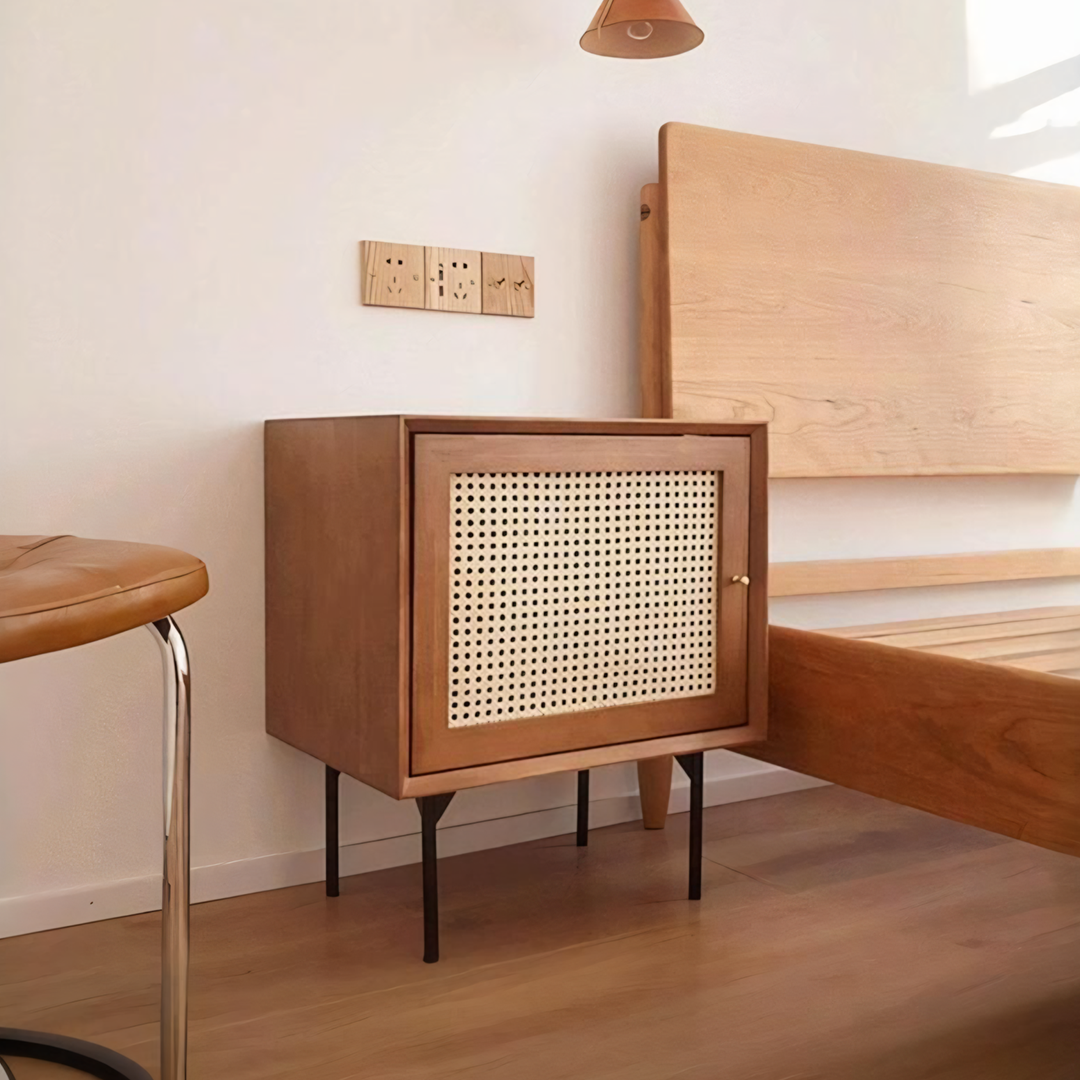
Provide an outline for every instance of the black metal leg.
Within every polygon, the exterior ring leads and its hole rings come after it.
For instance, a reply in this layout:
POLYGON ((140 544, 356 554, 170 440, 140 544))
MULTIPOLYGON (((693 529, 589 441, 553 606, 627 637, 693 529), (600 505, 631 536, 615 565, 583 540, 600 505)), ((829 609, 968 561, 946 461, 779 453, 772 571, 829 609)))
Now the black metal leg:
POLYGON ((326 895, 331 898, 340 896, 339 887, 339 772, 326 765, 325 778, 326 874, 326 895))
POLYGON ((434 963, 439 960, 439 929, 436 826, 454 796, 453 792, 439 795, 422 797, 417 799, 422 825, 422 854, 424 921, 424 963, 434 963))
POLYGON ((678 762, 690 780, 690 825, 689 848, 689 900, 701 900, 703 828, 702 827, 703 803, 703 770, 704 756, 702 752, 677 757, 678 762))
POLYGON ((589 770, 580 770, 577 775, 577 846, 584 847, 588 845, 589 818, 589 797, 590 775, 589 770))
POLYGON ((14 1080, 14 1076, 7 1064, 1 1057, 0 1059, 0 1080, 14 1080))

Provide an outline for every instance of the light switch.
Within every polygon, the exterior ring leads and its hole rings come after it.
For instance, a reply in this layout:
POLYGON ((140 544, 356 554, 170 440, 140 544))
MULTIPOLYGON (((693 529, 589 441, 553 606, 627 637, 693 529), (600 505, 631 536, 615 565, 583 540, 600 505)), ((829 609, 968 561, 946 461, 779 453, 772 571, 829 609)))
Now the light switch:
POLYGON ((487 315, 501 315, 534 318, 535 305, 534 258, 530 256, 485 253, 483 255, 483 313, 487 315))
POLYGON ((364 304, 424 309, 425 305, 425 250, 422 246, 366 241, 362 245, 362 300, 364 304))
POLYGON ((477 251, 436 247, 427 247, 426 252, 426 307, 431 310, 472 313, 479 314, 482 310, 481 270, 482 266, 481 252, 477 251))

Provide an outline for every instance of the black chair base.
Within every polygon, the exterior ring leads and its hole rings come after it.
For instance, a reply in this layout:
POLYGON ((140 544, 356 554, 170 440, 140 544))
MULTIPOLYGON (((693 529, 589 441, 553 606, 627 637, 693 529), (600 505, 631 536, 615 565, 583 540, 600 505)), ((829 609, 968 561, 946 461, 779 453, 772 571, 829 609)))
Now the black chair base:
MULTIPOLYGON (((0 1059, 5 1055, 12 1058, 20 1057, 46 1061, 67 1066, 103 1080, 153 1080, 151 1074, 141 1066, 113 1050, 88 1042, 64 1036, 0 1027, 0 1059)), ((0 1077, 4 1080, 14 1076, 11 1066, 0 1060, 0 1077)))

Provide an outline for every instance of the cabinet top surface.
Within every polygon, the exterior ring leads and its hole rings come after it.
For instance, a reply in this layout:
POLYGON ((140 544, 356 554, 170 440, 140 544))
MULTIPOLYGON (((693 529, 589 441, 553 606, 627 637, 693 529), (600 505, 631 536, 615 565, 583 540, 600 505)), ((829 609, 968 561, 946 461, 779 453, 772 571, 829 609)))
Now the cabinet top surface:
POLYGON ((746 436, 766 432, 766 423, 704 422, 658 419, 586 419, 523 417, 440 416, 401 414, 280 418, 267 420, 265 425, 396 421, 410 433, 539 434, 666 434, 746 436))

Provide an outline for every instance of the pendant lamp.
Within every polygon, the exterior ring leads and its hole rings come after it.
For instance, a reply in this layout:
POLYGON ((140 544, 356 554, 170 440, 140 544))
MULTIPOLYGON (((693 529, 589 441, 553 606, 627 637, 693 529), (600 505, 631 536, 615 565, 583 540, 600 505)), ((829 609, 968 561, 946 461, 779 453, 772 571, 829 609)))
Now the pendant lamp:
POLYGON ((704 33, 694 22, 679 0, 604 0, 592 22, 580 41, 581 48, 590 53, 621 58, 646 59, 676 55, 693 49, 703 41, 704 33))

